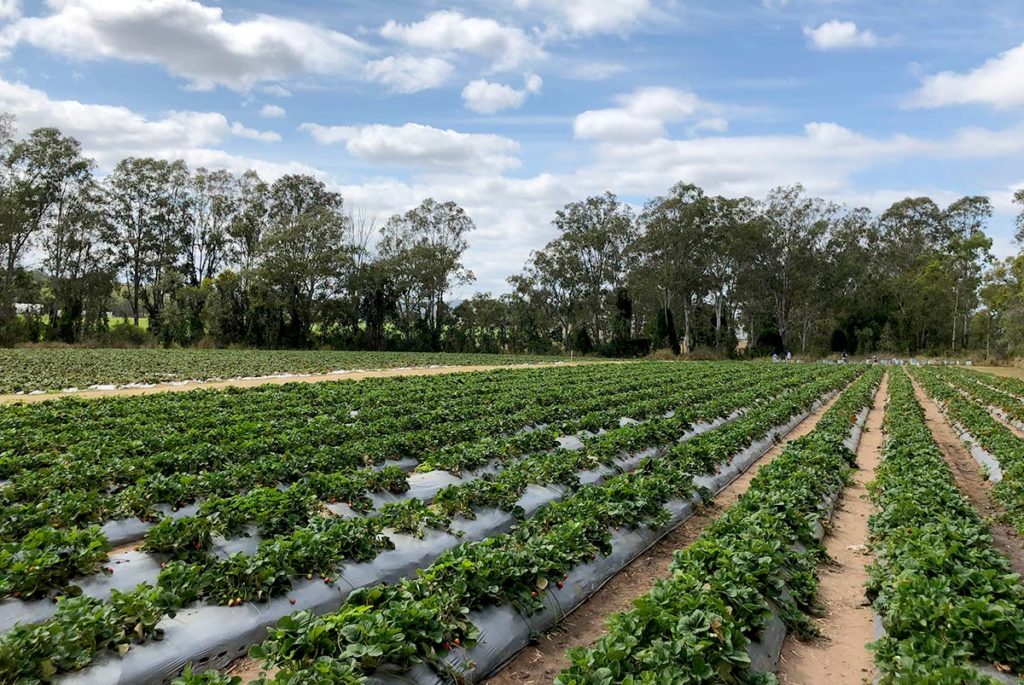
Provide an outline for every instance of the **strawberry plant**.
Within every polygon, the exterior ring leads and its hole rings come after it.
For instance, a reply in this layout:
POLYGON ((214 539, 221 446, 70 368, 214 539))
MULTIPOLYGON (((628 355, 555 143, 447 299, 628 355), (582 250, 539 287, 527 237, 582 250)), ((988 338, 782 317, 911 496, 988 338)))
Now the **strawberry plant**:
POLYGON ((908 377, 901 371, 892 374, 885 426, 889 439, 870 494, 878 510, 869 523, 876 554, 867 588, 886 633, 872 645, 883 683, 942 682, 995 682, 976 671, 973 663, 997 664, 1018 674, 1024 672, 1024 587, 1019 576, 1011 573, 1008 561, 995 550, 989 530, 960 492, 933 439, 908 377))

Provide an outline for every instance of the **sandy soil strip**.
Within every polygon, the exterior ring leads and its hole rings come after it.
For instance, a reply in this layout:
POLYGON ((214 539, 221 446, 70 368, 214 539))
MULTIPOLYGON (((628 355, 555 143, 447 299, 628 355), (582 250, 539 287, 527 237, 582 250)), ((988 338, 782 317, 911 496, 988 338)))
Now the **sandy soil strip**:
POLYGON ((915 381, 914 388, 917 399, 925 411, 926 423, 952 472, 959 488, 982 517, 989 519, 989 526, 996 548, 1008 558, 1014 572, 1024 575, 1024 548, 1020 537, 1013 528, 999 522, 1004 510, 991 497, 991 482, 981 475, 980 468, 938 407, 915 381))
POLYGON ((169 392, 182 392, 200 389, 222 389, 230 387, 244 388, 270 384, 279 385, 290 383, 309 383, 329 381, 344 381, 401 376, 429 376, 446 374, 502 370, 573 366, 600 363, 630 363, 621 361, 562 362, 508 365, 488 365, 425 367, 356 371, 348 373, 339 373, 282 377, 272 376, 259 378, 204 382, 200 381, 190 381, 177 385, 158 384, 152 387, 124 387, 107 390, 87 390, 70 393, 21 394, 0 395, 0 404, 40 402, 68 397, 91 399, 108 397, 146 395, 169 392))
POLYGON ((1013 423, 1005 418, 1005 415, 1001 416, 994 411, 992 407, 986 407, 993 419, 1001 424, 1018 438, 1024 440, 1024 432, 1013 423))
POLYGON ((818 596, 826 615, 813 621, 821 633, 821 638, 803 643, 788 635, 784 645, 780 662, 779 677, 781 683, 791 685, 858 685, 871 680, 873 672, 873 656, 865 646, 874 639, 871 605, 865 597, 864 585, 868 578, 866 566, 873 560, 865 545, 868 540, 868 518, 873 510, 865 485, 874 478, 874 471, 880 462, 884 438, 882 429, 888 384, 887 376, 883 381, 867 418, 857 452, 857 470, 838 505, 824 543, 832 562, 819 567, 819 587, 818 596))
POLYGON ((605 623, 612 613, 629 610, 636 598, 648 592, 657 580, 671 577, 668 568, 675 551, 694 543, 705 528, 723 511, 732 505, 745 492, 759 469, 779 456, 785 443, 812 431, 824 413, 835 402, 834 398, 799 424, 787 437, 720 493, 712 505, 698 512, 612 578, 606 585, 565 619, 562 624, 540 639, 539 643, 525 649, 499 672, 486 681, 486 685, 527 685, 551 682, 570 663, 565 653, 568 648, 592 645, 605 631, 605 623))

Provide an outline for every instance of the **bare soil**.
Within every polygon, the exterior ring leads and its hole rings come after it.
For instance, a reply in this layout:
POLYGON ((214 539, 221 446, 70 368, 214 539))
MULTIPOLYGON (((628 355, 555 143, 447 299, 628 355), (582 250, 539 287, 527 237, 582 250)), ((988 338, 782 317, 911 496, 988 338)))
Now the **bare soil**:
POLYGON ((831 561, 820 566, 818 598, 824 609, 824 615, 813 620, 821 635, 815 640, 802 642, 789 635, 784 643, 778 675, 781 683, 789 685, 859 685, 873 678, 873 658, 866 646, 874 637, 871 607, 865 596, 864 585, 868 579, 867 566, 873 559, 868 548, 868 518, 873 511, 866 488, 880 462, 884 439, 882 427, 889 380, 885 377, 867 417, 856 455, 857 468, 837 507, 824 542, 831 561))
POLYGON ((84 399, 145 395, 170 392, 183 392, 201 389, 222 389, 232 387, 244 388, 265 385, 280 385, 290 383, 311 383, 329 381, 336 382, 402 376, 429 376, 456 373, 479 372, 506 369, 523 369, 568 366, 601 363, 630 363, 610 360, 603 361, 569 362, 511 365, 481 365, 387 369, 327 374, 280 377, 274 376, 246 379, 232 379, 221 381, 190 381, 180 384, 158 384, 151 387, 124 387, 107 390, 86 390, 70 393, 16 394, 0 395, 0 404, 33 403, 69 397, 84 399))
POLYGON ((1004 426, 1019 439, 1024 440, 1024 432, 1014 424, 990 411, 992 418, 1004 426))
POLYGON ((612 613, 630 610, 635 599, 648 592, 657 580, 671 577, 668 568, 675 552, 695 542, 705 528, 746 491, 759 469, 776 458, 786 443, 813 430, 823 414, 835 402, 834 398, 801 423, 778 444, 721 492, 711 505, 704 507, 617 574, 601 589, 568 616, 562 623, 540 639, 539 643, 525 649, 499 672, 486 681, 485 685, 527 685, 552 682, 557 675, 570 664, 565 652, 572 647, 589 646, 604 634, 606 621, 612 613))
POLYGON ((925 411, 926 423, 952 472, 959 488, 979 514, 989 520, 990 529, 996 548, 1008 558, 1014 572, 1024 575, 1024 549, 1021 538, 1013 528, 1000 522, 1004 511, 991 496, 992 483, 981 475, 979 466, 965 447, 945 416, 919 385, 914 381, 915 395, 925 411))
MULTIPOLYGON (((256 680, 264 671, 261 669, 259 660, 245 656, 231 663, 225 671, 228 675, 240 677, 243 683, 250 683, 256 680)), ((266 670, 267 678, 273 678, 279 669, 273 668, 266 670)))

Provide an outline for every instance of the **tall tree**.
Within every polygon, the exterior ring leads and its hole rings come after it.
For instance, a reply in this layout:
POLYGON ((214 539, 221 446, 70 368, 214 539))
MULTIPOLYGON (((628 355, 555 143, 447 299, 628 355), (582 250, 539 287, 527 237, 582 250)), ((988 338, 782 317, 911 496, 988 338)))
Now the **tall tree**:
MULTIPOLYGON (((773 189, 762 203, 759 219, 754 223, 762 231, 760 243, 763 248, 751 265, 769 300, 773 322, 784 347, 788 349, 792 347, 792 327, 795 313, 808 321, 813 322, 818 314, 817 281, 821 276, 824 263, 824 248, 831 222, 837 211, 836 206, 818 198, 808 196, 801 184, 773 189)), ((799 333, 801 348, 806 349, 810 331, 807 322, 799 333)))
POLYGON ((548 279, 564 279, 571 290, 577 294, 582 323, 589 327, 598 343, 609 335, 614 292, 626 285, 626 277, 630 269, 628 249, 637 234, 632 211, 611 192, 569 204, 557 211, 553 224, 560 236, 543 250, 554 255, 549 261, 559 270, 548 279))
POLYGON ((694 307, 708 289, 708 272, 711 255, 717 247, 712 242, 709 227, 712 202, 698 186, 680 183, 672 187, 667 195, 649 201, 639 219, 643 231, 632 246, 638 258, 637 276, 650 292, 655 293, 668 331, 670 345, 676 355, 681 351, 676 334, 672 309, 673 301, 678 300, 683 312, 683 332, 682 351, 690 352, 692 348, 692 321, 694 307))
POLYGON ((984 233, 987 222, 993 211, 989 198, 981 196, 967 196, 953 202, 944 212, 943 219, 947 233, 945 251, 948 258, 953 288, 953 307, 951 321, 951 351, 956 353, 959 327, 961 348, 967 347, 968 324, 977 302, 977 290, 980 284, 982 263, 990 260, 989 250, 993 242, 984 233))
POLYGON ((167 283, 167 272, 178 267, 185 227, 188 220, 190 203, 187 196, 188 170, 184 163, 148 158, 130 158, 120 161, 106 181, 109 217, 108 242, 114 247, 118 267, 124 277, 134 321, 137 326, 144 308, 151 318, 150 324, 153 329, 159 328, 159 317, 164 305, 167 283))
POLYGON ((237 179, 237 186, 234 193, 235 201, 235 210, 227 230, 232 242, 232 256, 244 274, 251 272, 257 265, 261 250, 262 238, 269 223, 270 203, 270 186, 260 178, 256 171, 248 170, 237 179))
POLYGON ((188 220, 183 234, 184 270, 190 285, 197 287, 206 279, 213 278, 226 258, 229 239, 229 228, 234 220, 238 202, 235 195, 237 188, 236 181, 230 172, 223 170, 210 171, 200 167, 192 175, 189 188, 190 198, 188 209, 188 220))
POLYGON ((1020 205, 1020 209, 1017 215, 1015 222, 1016 229, 1015 238, 1018 243, 1024 245, 1024 187, 1015 191, 1013 198, 1013 202, 1018 205, 1020 205))
POLYGON ((340 194, 328 190, 324 183, 310 176, 288 175, 275 182, 269 191, 271 224, 261 243, 262 262, 260 268, 263 277, 279 298, 287 315, 284 342, 288 346, 305 347, 311 345, 314 320, 322 304, 338 292, 341 276, 351 263, 353 250, 346 240, 350 233, 343 210, 343 200, 340 194))
MULTIPOLYGON (((66 227, 63 214, 68 211, 75 197, 91 179, 91 162, 82 155, 79 143, 54 128, 43 128, 32 131, 26 139, 10 145, 4 164, 3 205, 0 234, 2 240, 4 277, 0 301, 1 315, 8 321, 13 312, 13 284, 22 258, 34 239, 45 231, 63 231, 66 227)), ((0 146, 11 139, 3 129, 11 125, 9 119, 0 124, 0 146)))
POLYGON ((415 302, 417 307, 422 310, 422 321, 428 334, 431 350, 439 350, 445 309, 444 297, 452 288, 472 282, 476 276, 462 264, 463 255, 468 246, 467 236, 476 226, 464 209, 453 202, 438 202, 429 197, 417 207, 403 214, 394 216, 382 227, 381 256, 392 263, 403 276, 402 285, 411 298, 406 297, 409 304, 415 302))
POLYGON ((934 201, 926 197, 904 199, 894 203, 879 218, 879 243, 875 258, 882 280, 886 299, 892 303, 892 311, 887 324, 888 332, 884 338, 885 342, 898 345, 901 352, 914 353, 928 347, 938 333, 934 326, 935 312, 928 302, 932 299, 930 282, 922 277, 928 265, 936 258, 943 233, 941 211, 934 201))

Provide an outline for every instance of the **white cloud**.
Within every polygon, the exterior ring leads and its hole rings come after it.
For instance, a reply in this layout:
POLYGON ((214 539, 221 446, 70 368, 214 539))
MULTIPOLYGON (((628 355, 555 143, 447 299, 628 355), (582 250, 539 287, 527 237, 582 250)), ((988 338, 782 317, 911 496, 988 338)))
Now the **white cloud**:
POLYGON ((285 98, 290 97, 292 94, 289 90, 278 84, 271 84, 260 87, 260 90, 268 95, 285 98))
POLYGON ((852 175, 880 164, 913 159, 978 159, 1012 157, 1024 152, 1024 125, 1004 130, 964 129, 945 139, 926 139, 903 135, 879 138, 864 135, 832 122, 811 122, 798 134, 735 136, 714 136, 682 140, 663 137, 642 142, 619 140, 602 142, 597 149, 598 163, 580 173, 585 177, 604 184, 620 193, 653 193, 666 186, 666 179, 692 181, 713 192, 734 195, 758 195, 777 185, 801 182, 812 192, 834 197, 839 193, 849 193, 852 175))
POLYGON ((554 15, 571 30, 578 33, 587 34, 607 32, 620 32, 632 25, 646 12, 651 9, 650 0, 516 0, 516 4, 523 9, 538 7, 554 15))
POLYGON ((598 81, 606 79, 626 71, 627 69, 624 65, 606 62, 587 62, 573 67, 568 70, 567 75, 571 78, 587 81, 598 81))
POLYGON ((857 48, 869 48, 877 46, 879 42, 877 36, 869 30, 861 30, 853 21, 845 21, 833 20, 816 27, 804 27, 803 31, 810 41, 812 47, 819 50, 839 50, 857 48))
POLYGON ((912 99, 911 104, 923 107, 936 107, 961 104, 980 103, 1002 108, 1024 104, 1024 43, 988 60, 976 69, 963 74, 947 71, 926 77, 922 85, 912 99))
POLYGON ((260 109, 260 116, 264 118, 274 118, 278 119, 286 117, 286 110, 280 106, 272 104, 267 104, 260 109))
POLYGON ((529 94, 539 93, 543 84, 542 78, 535 74, 528 75, 523 89, 518 90, 508 85, 490 82, 484 79, 473 80, 463 90, 461 94, 466 108, 482 114, 493 114, 504 110, 521 107, 529 94))
POLYGON ((53 12, 47 16, 22 18, 4 29, 2 43, 8 47, 25 42, 74 59, 95 59, 108 58, 163 65, 172 75, 187 79, 193 89, 209 89, 221 85, 244 91, 261 82, 282 80, 299 74, 342 75, 350 72, 365 48, 357 41, 345 34, 300 21, 260 14, 239 22, 227 22, 220 7, 206 6, 195 0, 50 0, 49 5, 53 12))
POLYGON ((274 131, 262 131, 244 126, 239 122, 233 122, 230 129, 230 133, 235 136, 262 142, 279 142, 283 139, 280 134, 274 131))
POLYGON ((690 127, 689 131, 692 136, 703 131, 707 131, 715 133, 723 133, 727 131, 729 127, 728 121, 721 117, 714 117, 705 119, 699 121, 690 127))
POLYGON ((21 133, 43 126, 54 126, 80 141, 86 154, 96 159, 102 169, 109 170, 119 160, 129 156, 149 156, 171 159, 182 159, 194 166, 225 168, 238 172, 252 167, 271 180, 286 173, 306 173, 323 176, 317 169, 297 162, 279 163, 239 156, 214 148, 235 132, 223 114, 211 112, 168 112, 156 118, 148 118, 125 107, 83 103, 76 100, 53 100, 44 92, 25 85, 0 79, 0 110, 16 115, 16 125, 21 133))
POLYGON ((574 123, 574 136, 581 139, 642 141, 666 135, 665 124, 690 118, 700 110, 711 109, 710 105, 702 101, 694 93, 672 88, 654 87, 639 89, 630 94, 616 97, 620 107, 586 111, 577 116, 574 123))
POLYGON ((378 60, 368 62, 363 70, 368 80, 387 85, 393 93, 412 93, 441 86, 453 74, 454 68, 448 61, 435 57, 418 58, 407 55, 403 56, 391 56, 378 60))
POLYGON ((381 36, 413 47, 441 51, 461 51, 485 57, 492 61, 495 69, 505 70, 515 68, 521 64, 544 56, 543 50, 532 42, 521 28, 503 25, 492 19, 468 17, 457 11, 444 10, 430 13, 423 21, 410 24, 400 24, 391 19, 380 30, 381 36))
POLYGON ((4 20, 16 18, 21 15, 21 0, 0 0, 0 20, 4 20))
POLYGON ((468 133, 411 123, 400 126, 378 125, 348 126, 328 126, 306 123, 299 128, 308 132, 321 145, 344 143, 348 152, 368 162, 444 170, 479 171, 500 171, 518 166, 520 161, 515 155, 520 149, 516 141, 499 135, 468 133))

